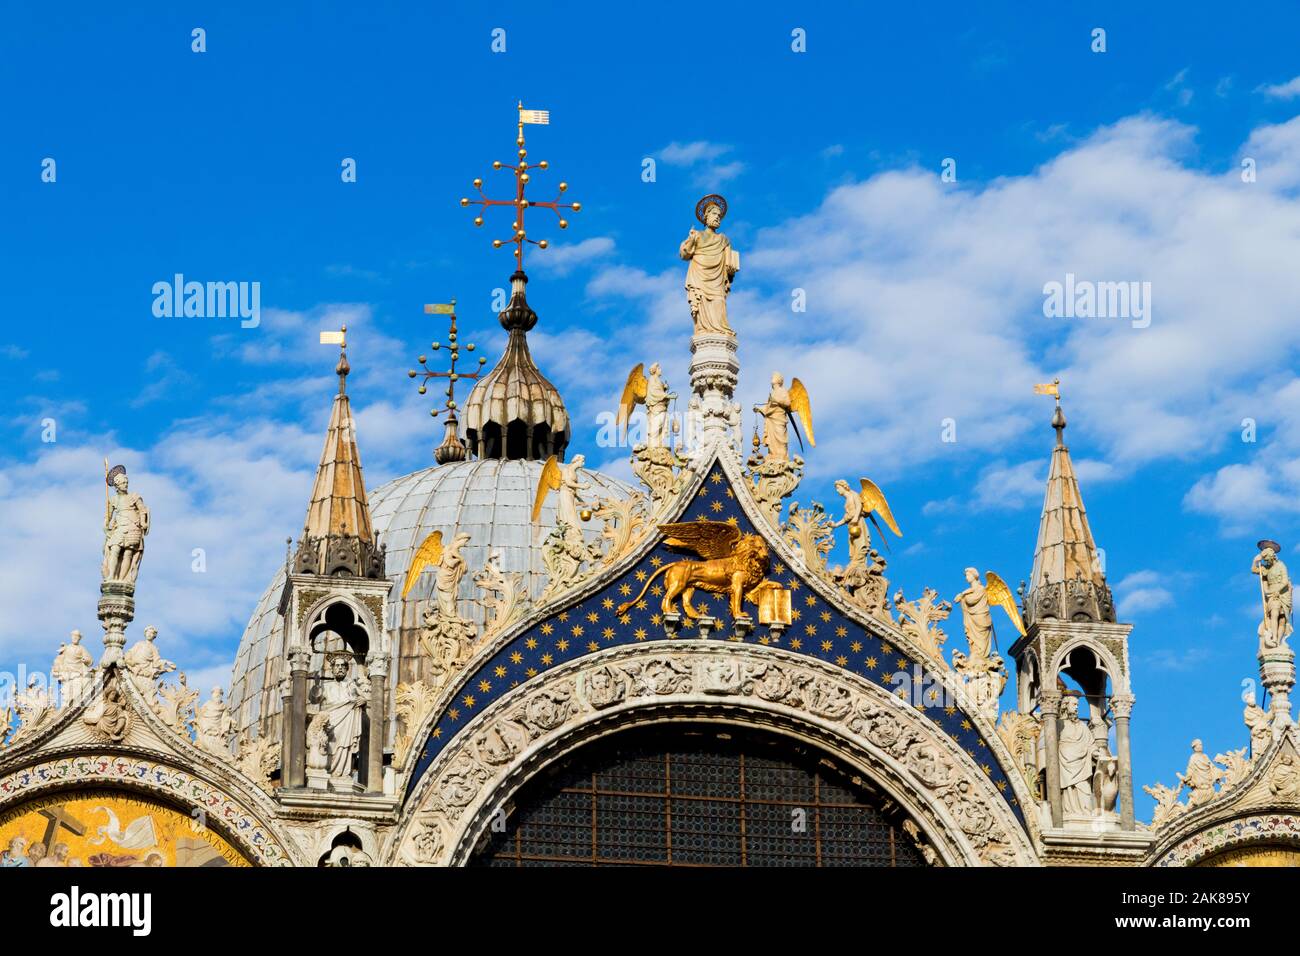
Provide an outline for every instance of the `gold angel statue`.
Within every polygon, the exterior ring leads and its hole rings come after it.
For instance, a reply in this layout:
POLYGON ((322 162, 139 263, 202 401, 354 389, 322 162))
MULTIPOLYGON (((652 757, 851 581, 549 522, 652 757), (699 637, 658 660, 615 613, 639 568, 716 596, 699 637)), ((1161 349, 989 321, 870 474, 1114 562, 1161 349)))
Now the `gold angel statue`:
POLYGON ((954 597, 953 604, 961 606, 965 631, 969 647, 969 657, 965 659, 965 666, 969 669, 986 665, 989 660, 993 631, 991 604, 1003 608, 1020 634, 1024 635, 1025 631, 1011 588, 994 572, 988 571, 985 576, 985 582, 981 584, 978 569, 969 566, 964 572, 968 587, 954 597))
POLYGON ((556 455, 551 455, 544 464, 538 483, 531 520, 535 525, 540 517, 543 504, 551 491, 557 491, 559 495, 557 514, 557 524, 561 523, 576 531, 580 530, 579 520, 587 520, 590 516, 590 510, 586 508, 579 494, 592 486, 580 479, 579 471, 585 464, 585 456, 576 454, 572 462, 561 466, 556 455))
POLYGON ((460 582, 467 570, 467 563, 459 551, 470 539, 470 534, 463 532, 457 533, 448 545, 444 546, 442 531, 434 531, 422 543, 413 558, 406 577, 402 593, 404 600, 425 570, 430 567, 436 568, 435 585, 435 594, 440 614, 449 619, 458 617, 456 602, 460 582))
POLYGON ((648 578, 638 596, 616 609, 620 616, 640 601, 659 575, 665 575, 661 611, 665 614, 675 613, 674 601, 680 596, 686 617, 693 620, 701 616, 690 602, 697 589, 728 597, 732 618, 744 616, 743 600, 755 601, 754 593, 763 582, 769 568, 769 550, 762 538, 724 522, 692 521, 659 525, 665 534, 664 543, 672 548, 690 551, 698 555, 703 561, 683 560, 665 565, 648 578))
POLYGON ((637 404, 646 405, 646 420, 645 443, 648 447, 668 447, 670 426, 669 421, 669 404, 677 396, 670 391, 662 376, 661 366, 657 362, 651 364, 647 373, 643 371, 645 364, 639 363, 629 374, 620 400, 617 419, 618 436, 622 440, 625 436, 629 419, 637 404))
POLYGON ((850 565, 866 562, 871 550, 871 536, 867 524, 868 519, 880 531, 883 539, 883 532, 876 518, 876 513, 896 536, 901 537, 902 533, 890 509, 883 492, 874 482, 867 478, 860 478, 860 491, 855 492, 846 480, 837 480, 834 487, 844 500, 844 515, 831 524, 832 528, 847 526, 849 535, 850 565))
MULTIPOLYGON (((793 416, 798 416, 808 436, 809 445, 815 447, 810 403, 807 389, 797 377, 793 379, 788 390, 784 385, 784 377, 778 372, 774 372, 771 379, 771 388, 766 403, 753 407, 764 419, 763 442, 767 449, 767 458, 784 461, 789 459, 788 428, 794 427, 793 416)), ((796 427, 795 432, 803 451, 802 439, 796 427)))

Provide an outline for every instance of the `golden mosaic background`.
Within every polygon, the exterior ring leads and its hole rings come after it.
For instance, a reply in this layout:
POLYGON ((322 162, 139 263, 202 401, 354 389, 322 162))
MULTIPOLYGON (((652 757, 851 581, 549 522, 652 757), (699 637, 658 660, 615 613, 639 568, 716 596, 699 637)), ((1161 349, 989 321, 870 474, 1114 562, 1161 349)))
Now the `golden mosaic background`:
POLYGON ((243 854, 212 829, 171 806, 136 795, 112 790, 64 792, 26 802, 0 815, 0 867, 41 866, 127 867, 134 866, 251 866, 243 854), (12 844, 17 837, 27 842, 16 854, 12 844))

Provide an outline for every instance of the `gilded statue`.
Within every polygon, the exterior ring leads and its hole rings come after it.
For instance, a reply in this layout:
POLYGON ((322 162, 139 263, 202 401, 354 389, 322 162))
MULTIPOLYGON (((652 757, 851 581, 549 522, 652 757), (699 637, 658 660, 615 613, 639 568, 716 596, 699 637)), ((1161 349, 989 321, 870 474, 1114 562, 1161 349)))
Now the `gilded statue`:
POLYGON ((727 211, 727 201, 717 193, 701 198, 696 207, 696 217, 706 228, 702 231, 691 229, 679 249, 680 258, 689 262, 685 285, 696 334, 735 335, 727 320, 727 298, 733 279, 739 268, 739 254, 735 252, 726 236, 717 231, 727 211))
POLYGON ((744 617, 743 601, 755 599, 751 596, 769 570, 769 550, 762 538, 724 522, 692 521, 659 525, 665 534, 664 543, 673 549, 682 549, 696 553, 703 561, 682 560, 665 565, 648 578, 637 597, 621 605, 616 612, 621 615, 640 601, 659 575, 665 575, 661 609, 664 614, 675 613, 675 602, 680 595, 686 617, 693 620, 701 616, 690 603, 696 589, 728 596, 732 618, 744 617))
POLYGON ((847 526, 849 538, 850 565, 866 563, 871 551, 871 536, 867 524, 868 520, 883 534, 875 516, 877 512, 888 527, 897 536, 901 538, 902 534, 880 487, 868 478, 860 478, 860 491, 855 492, 846 480, 837 480, 834 487, 844 500, 844 512, 841 518, 832 523, 831 528, 847 526))
POLYGON ((1252 572, 1260 577, 1264 616, 1259 628, 1261 650, 1279 649, 1292 630, 1292 587, 1285 564, 1278 557, 1281 547, 1277 542, 1265 539, 1257 543, 1260 550, 1252 564, 1252 572))
MULTIPOLYGON (((792 417, 798 415, 808 435, 809 446, 815 446, 809 397, 806 388, 798 378, 794 378, 788 390, 784 384, 784 377, 778 372, 773 372, 771 379, 771 388, 765 404, 754 406, 754 411, 760 414, 764 420, 763 431, 763 443, 766 447, 768 460, 785 461, 789 459, 789 430, 793 425, 792 417)), ((801 450, 803 438, 799 438, 801 450)))
POLYGON ((430 567, 435 568, 435 596, 439 612, 447 619, 458 619, 457 596, 460 582, 467 571, 467 563, 459 551, 470 541, 470 534, 460 531, 444 547, 442 531, 434 531, 423 542, 413 558, 403 587, 402 598, 406 597, 424 570, 430 567))
POLYGON ((1018 631, 1023 635, 1025 631, 1010 587, 994 572, 988 571, 982 584, 977 568, 969 567, 964 570, 968 587, 953 598, 953 604, 962 610, 964 628, 968 643, 969 656, 963 658, 961 668, 970 670, 987 668, 989 662, 993 632, 991 605, 999 606, 1005 611, 1018 631))
POLYGON ((591 488, 590 483, 582 481, 579 472, 585 466, 585 457, 577 454, 571 463, 561 465, 555 455, 551 455, 544 465, 540 476, 532 514, 532 522, 536 524, 540 516, 543 503, 551 491, 558 491, 557 524, 563 523, 580 534, 580 521, 590 517, 590 513, 581 497, 581 493, 591 488))

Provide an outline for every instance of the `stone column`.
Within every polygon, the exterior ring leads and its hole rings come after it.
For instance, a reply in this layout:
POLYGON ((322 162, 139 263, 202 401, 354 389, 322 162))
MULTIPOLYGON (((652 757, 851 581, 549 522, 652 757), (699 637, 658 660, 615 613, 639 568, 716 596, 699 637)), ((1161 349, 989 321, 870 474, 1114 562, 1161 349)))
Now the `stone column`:
POLYGON ((708 447, 720 440, 728 441, 739 451, 740 437, 738 429, 740 410, 733 398, 738 379, 739 366, 737 339, 731 335, 703 333, 692 336, 690 372, 693 395, 689 404, 691 419, 688 436, 690 448, 697 449, 708 447))
POLYGON ((290 674, 289 687, 282 712, 282 784, 289 788, 301 788, 306 786, 306 685, 310 655, 307 647, 296 643, 288 652, 290 674))
POLYGON ((1053 686, 1051 690, 1043 689, 1040 706, 1042 716, 1045 747, 1046 777, 1047 798, 1049 803, 1052 827, 1059 828, 1063 825, 1059 756, 1059 734, 1058 717, 1060 705, 1060 696, 1053 686))
POLYGON ((100 664, 105 668, 121 664, 126 639, 125 629, 134 618, 134 584, 122 581, 106 581, 101 583, 101 598, 98 603, 97 615, 104 630, 104 650, 100 664))
POLYGON ((372 653, 367 664, 370 677, 370 698, 367 710, 369 722, 368 747, 366 759, 366 777, 367 791, 373 793, 383 793, 383 751, 386 728, 385 703, 386 699, 388 658, 386 654, 372 653))
POLYGON ((1121 811, 1121 828, 1130 832, 1136 828, 1133 798, 1133 779, 1131 762, 1130 721, 1132 707, 1135 699, 1131 693, 1113 695, 1112 705, 1116 726, 1116 739, 1118 752, 1121 811))
POLYGON ((1295 652, 1283 643, 1279 647, 1261 651, 1259 657, 1261 681, 1270 695, 1270 710, 1272 726, 1275 730, 1292 725, 1290 695, 1295 683, 1295 652))

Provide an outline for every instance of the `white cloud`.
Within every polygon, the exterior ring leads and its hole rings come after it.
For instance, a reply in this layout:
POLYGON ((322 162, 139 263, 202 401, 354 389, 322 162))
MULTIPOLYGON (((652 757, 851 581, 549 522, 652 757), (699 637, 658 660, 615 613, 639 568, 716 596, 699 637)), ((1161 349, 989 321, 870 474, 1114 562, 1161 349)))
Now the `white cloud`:
POLYGON ((1300 75, 1288 81, 1280 84, 1270 85, 1264 85, 1258 88, 1258 91, 1271 98, 1284 99, 1288 100, 1300 96, 1300 75))
POLYGON ((1142 570, 1129 574, 1112 587, 1117 597, 1117 614, 1120 620, 1131 620, 1136 616, 1165 607, 1170 606, 1174 603, 1173 592, 1164 585, 1169 581, 1168 576, 1153 570, 1142 570))
POLYGON ((707 186, 719 186, 740 174, 745 168, 744 163, 737 160, 719 161, 727 154, 732 152, 732 146, 704 141, 681 143, 674 141, 661 149, 655 154, 661 162, 667 165, 691 170, 693 181, 697 184, 707 186))
POLYGON ((559 276, 567 275, 577 267, 608 256, 615 248, 615 241, 609 237, 592 237, 579 242, 552 245, 532 258, 532 268, 543 274, 547 273, 559 276))

